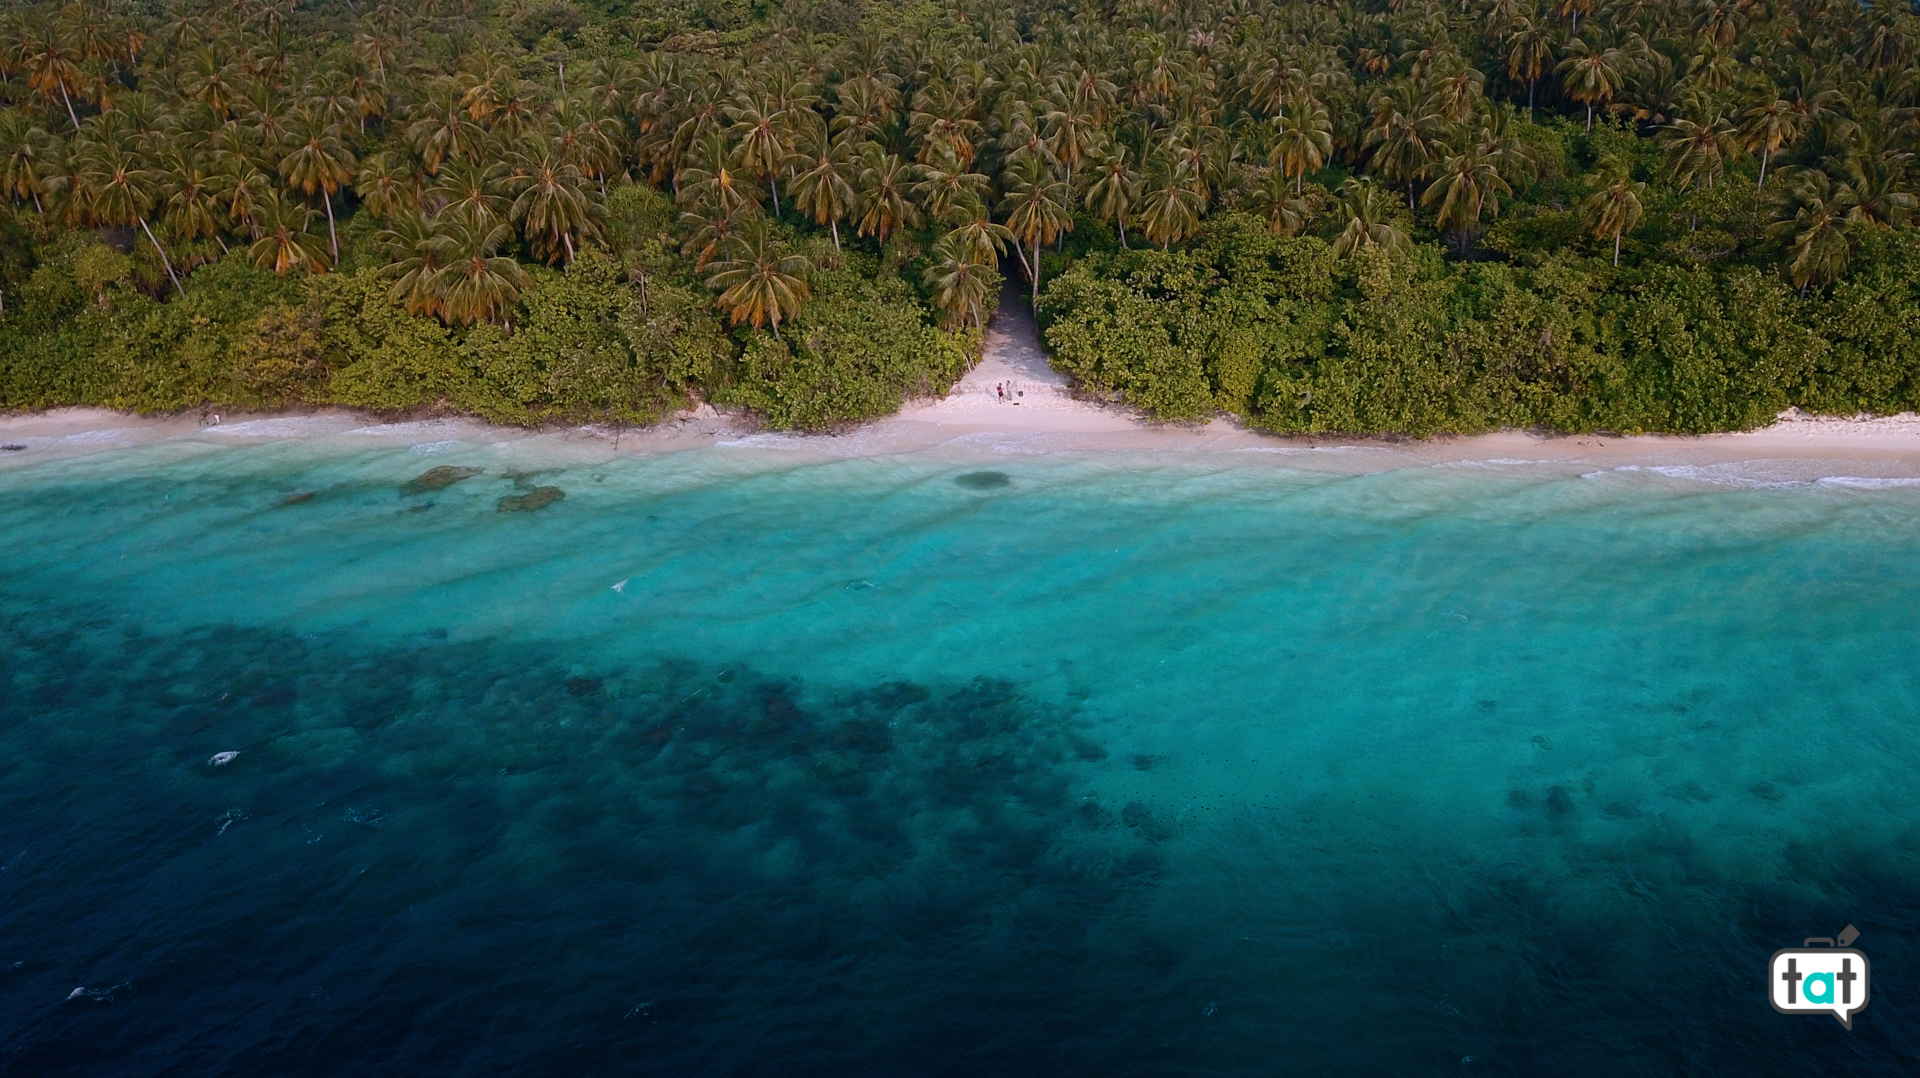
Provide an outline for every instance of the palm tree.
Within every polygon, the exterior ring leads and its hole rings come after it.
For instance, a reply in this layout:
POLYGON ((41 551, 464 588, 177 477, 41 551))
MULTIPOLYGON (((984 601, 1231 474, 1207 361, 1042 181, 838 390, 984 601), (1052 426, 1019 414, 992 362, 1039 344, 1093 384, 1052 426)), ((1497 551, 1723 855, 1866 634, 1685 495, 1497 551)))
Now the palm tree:
POLYGON ((438 297, 433 290, 433 279, 441 266, 432 226, 415 208, 395 213, 376 237, 391 260, 385 271, 398 279, 388 294, 390 299, 405 306, 409 313, 439 315, 438 297))
POLYGON ((1891 229, 1901 227, 1908 222, 1920 201, 1906 187, 1905 164, 1910 154, 1890 152, 1875 155, 1863 146, 1841 163, 1849 204, 1846 214, 1848 225, 1859 229, 1874 227, 1891 229))
POLYGON ((761 209, 757 203, 749 203, 733 213, 714 211, 709 217, 693 212, 683 213, 679 223, 688 236, 681 248, 682 253, 695 258, 695 272, 703 271, 726 248, 737 234, 751 222, 760 219, 761 209))
POLYGON ((263 79, 255 82, 249 89, 240 126, 248 134, 269 168, 277 164, 289 137, 287 108, 288 100, 273 83, 263 79))
POLYGON ((1847 220, 1851 192, 1844 184, 1836 185, 1819 170, 1804 170, 1788 189, 1782 201, 1783 215, 1772 227, 1773 234, 1791 236, 1787 252, 1789 274, 1802 296, 1814 284, 1827 285, 1845 274, 1851 254, 1847 220))
MULTIPOLYGON (((174 146, 164 155, 158 170, 161 176, 160 207, 162 220, 173 235, 190 241, 209 236, 220 238, 220 204, 216 197, 211 174, 196 147, 174 146)), ((219 240, 221 248, 226 249, 225 240, 219 240)))
POLYGON ((316 193, 322 195, 329 227, 330 246, 333 260, 338 261, 338 243, 331 197, 355 177, 357 160, 344 141, 339 124, 329 123, 310 113, 297 114, 292 128, 295 132, 292 149, 280 160, 279 169, 291 188, 309 197, 316 193))
POLYGON ((258 223, 260 207, 275 194, 273 186, 265 174, 245 163, 230 163, 213 171, 209 179, 209 189, 229 229, 238 231, 244 230, 250 240, 258 238, 258 223))
POLYGON ((74 128, 77 132, 81 126, 72 102, 72 94, 83 82, 79 51, 61 25, 46 17, 42 11, 23 16, 18 42, 13 50, 13 64, 25 72, 28 87, 51 99, 57 93, 67 112, 74 128))
POLYGON ((1080 162, 1091 156, 1097 144, 1099 125, 1092 110, 1083 104, 1076 103, 1069 94, 1066 100, 1053 102, 1042 118, 1048 147, 1053 157, 1065 167, 1070 198, 1075 185, 1076 170, 1080 162))
POLYGON ((1508 36, 1507 72, 1510 78, 1525 81, 1528 89, 1528 117, 1530 122, 1534 119, 1535 92, 1538 79, 1546 72, 1548 62, 1552 59, 1554 43, 1551 31, 1524 17, 1517 20, 1508 36))
POLYGON ((503 221, 481 223, 465 218, 438 220, 431 243, 435 261, 439 267, 427 282, 440 316, 451 324, 464 325, 480 321, 504 320, 506 312, 530 282, 525 270, 511 258, 496 255, 498 249, 512 234, 511 226, 503 221))
POLYGON ((1372 171, 1391 182, 1405 184, 1409 209, 1414 208, 1414 183, 1426 175, 1440 151, 1439 139, 1444 132, 1444 120, 1430 109, 1411 82, 1400 81, 1375 94, 1371 102, 1373 114, 1364 142, 1374 148, 1368 162, 1372 171))
POLYGON ((538 135, 529 135, 515 158, 515 171, 505 180, 506 191, 514 198, 509 217, 519 224, 531 252, 550 263, 562 257, 570 264, 576 256, 574 238, 597 239, 596 204, 589 199, 584 178, 575 166, 558 158, 553 146, 538 135))
POLYGON ((355 181, 355 189, 365 209, 379 218, 389 219, 419 205, 419 185, 414 163, 400 152, 384 151, 369 156, 363 160, 359 174, 355 181))
POLYGON ((766 100, 757 100, 743 94, 736 105, 726 109, 726 114, 733 122, 729 133, 735 141, 734 159, 742 169, 766 183, 771 194, 776 216, 780 213, 777 179, 779 170, 791 153, 784 111, 766 100))
POLYGON ((240 79, 240 74, 225 48, 208 47, 197 50, 189 61, 189 69, 181 89, 190 97, 206 104, 223 120, 229 118, 241 96, 236 84, 240 79))
POLYGON ((1482 216, 1497 216, 1500 208, 1499 195, 1512 193, 1512 189, 1502 174, 1499 159, 1484 145, 1471 145, 1447 157, 1439 167, 1432 183, 1421 197, 1422 204, 1431 207, 1437 204, 1436 225, 1441 231, 1451 233, 1455 238, 1457 249, 1463 256, 1470 245, 1482 216))
POLYGON ((753 213, 759 211, 758 192, 751 184, 743 183, 732 167, 732 158, 722 134, 710 131, 700 139, 689 156, 691 163, 676 171, 677 197, 682 205, 702 207, 713 213, 728 216, 739 214, 751 204, 753 213))
POLYGON ((730 241, 726 258, 714 262, 706 286, 720 293, 716 302, 727 311, 731 325, 749 322, 757 329, 768 322, 776 339, 781 319, 796 317, 810 295, 805 277, 811 270, 811 262, 803 255, 790 252, 765 220, 759 220, 730 241))
POLYGON ((48 190, 45 175, 50 138, 45 130, 31 122, 24 109, 13 108, 0 111, 0 197, 12 199, 31 199, 37 212, 44 212, 42 197, 48 190))
POLYGON ((138 225, 153 245, 179 295, 184 299, 184 291, 165 250, 148 225, 148 215, 157 201, 158 178, 132 151, 122 138, 108 131, 102 138, 86 140, 81 144, 79 178, 85 189, 81 203, 89 223, 111 225, 138 225))
POLYGON ((943 82, 935 80, 916 93, 907 135, 921 144, 920 159, 925 161, 940 147, 947 149, 964 166, 971 166, 976 153, 974 141, 983 132, 980 123, 972 117, 972 103, 943 82))
POLYGON ((1594 190, 1583 203, 1583 211, 1590 232, 1596 239, 1611 236, 1613 243, 1613 264, 1617 267, 1620 261, 1621 243, 1624 232, 1637 224, 1643 215, 1642 201, 1647 185, 1632 179, 1628 162, 1614 154, 1603 158, 1591 180, 1594 190))
POLYGON ((1148 242, 1159 242, 1165 251, 1173 242, 1184 240, 1196 230, 1206 207, 1205 197, 1179 164, 1162 158, 1155 161, 1138 216, 1148 242))
POLYGON ((878 145, 870 144, 864 149, 857 190, 860 206, 857 235, 874 235, 883 246, 895 229, 914 226, 919 220, 918 210, 908 196, 916 171, 916 167, 895 155, 885 153, 878 145))
POLYGON ((1269 168, 1259 170, 1260 175, 1247 198, 1248 207, 1257 210, 1267 221, 1271 230, 1277 234, 1297 235, 1305 229, 1313 215, 1313 208, 1309 200, 1288 183, 1284 174, 1269 168))
POLYGON ((1126 248, 1125 222, 1142 195, 1142 178, 1130 165, 1129 150, 1122 144, 1101 159, 1086 195, 1086 205, 1098 220, 1112 220, 1116 224, 1122 248, 1126 248))
POLYGON ((1764 187, 1771 157, 1785 145, 1795 141, 1801 133, 1802 122, 1791 102, 1779 97, 1768 84, 1762 97, 1742 113, 1739 134, 1743 148, 1748 152, 1760 151, 1761 159, 1758 186, 1764 187))
POLYGON ((1032 301, 1036 304, 1041 281, 1039 246, 1072 229, 1071 218, 1065 206, 1067 187, 1064 180, 1054 177, 1041 161, 1028 157, 1017 172, 999 208, 1006 214, 1006 226, 1019 242, 1029 245, 1030 255, 1023 253, 1017 243, 1015 249, 1030 280, 1032 301))
POLYGON ((1677 183, 1703 189, 1716 185, 1729 157, 1736 145, 1734 128, 1721 113, 1713 112, 1698 120, 1684 118, 1676 120, 1661 130, 1661 140, 1669 150, 1669 169, 1677 183))
POLYGON ((457 160, 446 166, 426 194, 429 203, 438 207, 436 215, 461 218, 480 228, 487 228, 505 219, 512 203, 502 193, 510 170, 504 162, 492 161, 484 163, 457 160))
POLYGON ((923 208, 928 218, 937 221, 961 220, 975 216, 975 208, 983 205, 990 190, 990 181, 985 175, 968 171, 943 148, 933 160, 920 168, 921 179, 912 187, 912 192, 923 208))
POLYGON ((406 127, 406 137, 424 164, 429 175, 437 175, 444 163, 468 157, 484 137, 484 132, 462 105, 460 91, 449 85, 444 85, 416 110, 413 121, 406 127))
POLYGON ((790 183, 795 205, 813 218, 816 223, 829 225, 837 252, 842 247, 837 223, 852 214, 859 202, 850 177, 855 171, 853 150, 848 144, 832 142, 821 131, 805 142, 804 156, 795 164, 800 170, 790 183))
POLYGON ((932 252, 932 260, 923 273, 923 281, 932 293, 934 305, 948 326, 965 325, 969 319, 975 328, 981 328, 983 305, 989 296, 995 274, 985 265, 970 258, 969 253, 949 237, 936 244, 932 252))
POLYGON ((327 256, 317 240, 307 230, 313 216, 311 208, 276 195, 261 205, 259 212, 260 237, 248 249, 249 260, 255 266, 283 275, 295 272, 325 272, 329 267, 327 256))
POLYGON ((1294 180, 1296 193, 1300 193, 1306 172, 1317 172, 1332 154, 1332 123, 1326 107, 1308 96, 1288 108, 1278 123, 1279 131, 1271 152, 1271 163, 1281 168, 1284 174, 1294 180))
POLYGON ((949 245, 956 255, 976 264, 997 266, 1007 249, 1018 243, 1011 230, 983 215, 981 217, 962 223, 947 234, 941 242, 949 245))
MULTIPOLYGON (((1025 158, 1033 158, 1050 167, 1060 165, 1048 140, 1042 137, 1033 116, 1033 108, 1027 102, 1010 100, 1004 107, 1005 116, 1001 122, 1003 133, 997 142, 1000 160, 1005 169, 1016 168, 1025 158)), ((922 153, 922 161, 930 165, 942 157, 952 159, 951 151, 944 145, 937 145, 928 153, 922 153)))
POLYGON ((1576 36, 1566 44, 1566 56, 1556 68, 1563 81, 1563 87, 1568 96, 1586 107, 1586 129, 1591 130, 1594 105, 1610 102, 1624 83, 1626 58, 1618 48, 1595 46, 1576 36))
POLYGON ((1346 222, 1333 241, 1333 254, 1344 259, 1351 259, 1363 250, 1376 249, 1395 257, 1403 256, 1411 247, 1411 238, 1391 222, 1391 208, 1382 192, 1371 183, 1350 178, 1341 185, 1342 209, 1346 222))

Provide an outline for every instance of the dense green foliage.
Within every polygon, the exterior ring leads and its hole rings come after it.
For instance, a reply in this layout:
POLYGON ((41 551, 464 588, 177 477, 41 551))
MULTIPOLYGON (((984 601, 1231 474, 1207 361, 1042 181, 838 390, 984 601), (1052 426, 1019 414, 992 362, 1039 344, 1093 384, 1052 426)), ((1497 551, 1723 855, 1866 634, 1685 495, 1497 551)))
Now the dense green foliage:
POLYGON ((748 407, 779 426, 814 427, 890 412, 910 394, 942 391, 963 369, 1007 271, 1036 299, 1060 366, 1154 415, 1194 419, 1224 408, 1272 430, 1465 431, 1504 425, 1686 431, 1752 426, 1789 403, 1823 411, 1914 407, 1911 159, 1920 131, 1920 15, 1856 0, 1467 0, 1463 2, 1051 0, 973 7, 849 0, 462 0, 362 7, 326 0, 43 0, 0 19, 0 408, 76 402, 155 410, 206 404, 340 403, 379 409, 452 408, 515 424, 566 418, 642 422, 698 398, 748 407))
POLYGON ((1343 262, 1322 238, 1276 236, 1251 218, 1216 218, 1189 251, 1133 251, 1087 258, 1050 286, 1043 304, 1056 365, 1165 419, 1199 419, 1218 409, 1246 416, 1254 426, 1284 432, 1472 432, 1511 426, 1576 430, 1703 432, 1761 426, 1789 405, 1822 412, 1894 412, 1920 406, 1920 234, 1890 232, 1864 240, 1861 269, 1829 291, 1803 299, 1777 275, 1758 268, 1654 264, 1619 267, 1567 251, 1529 266, 1481 262, 1450 265, 1432 248, 1404 261, 1373 251, 1343 262))

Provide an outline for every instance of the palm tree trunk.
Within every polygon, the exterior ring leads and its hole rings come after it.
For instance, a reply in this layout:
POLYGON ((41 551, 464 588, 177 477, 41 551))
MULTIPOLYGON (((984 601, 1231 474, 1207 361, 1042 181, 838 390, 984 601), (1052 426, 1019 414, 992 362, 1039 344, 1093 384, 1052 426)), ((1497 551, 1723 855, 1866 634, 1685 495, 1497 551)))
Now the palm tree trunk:
POLYGON ((1529 78, 1528 82, 1529 88, 1529 96, 1528 117, 1529 123, 1535 122, 1535 90, 1537 78, 1529 78))
POLYGON ((837 218, 830 220, 830 226, 836 249, 836 253, 842 252, 841 243, 837 228, 837 218))
POLYGON ((1120 241, 1124 250, 1129 249, 1126 238, 1124 223, 1124 216, 1116 214, 1116 220, 1118 227, 1120 241))
POLYGON ((337 264, 339 260, 337 234, 334 215, 331 206, 330 195, 323 185, 322 190, 324 203, 326 207, 329 224, 329 229, 332 259, 337 264))
POLYGON ((769 185, 773 200, 776 217, 780 216, 781 211, 777 188, 777 177, 774 175, 769 175, 768 179, 769 185))
POLYGON ((1769 160, 1772 147, 1773 146, 1769 145, 1764 148, 1762 165, 1759 176, 1758 186, 1762 188, 1764 187, 1769 160))
POLYGON ((64 83, 64 78, 57 81, 60 87, 63 101, 76 131, 81 127, 64 83))
POLYGON ((181 298, 185 299, 184 290, 172 267, 166 252, 152 232, 144 217, 138 219, 139 224, 155 247, 161 258, 168 274, 181 298))
POLYGON ((1039 258, 1040 242, 1039 233, 1035 232, 1033 242, 1032 265, 1032 304, 1037 311, 1037 300, 1040 283, 1040 267, 1039 258))
POLYGON ((1593 114, 1592 102, 1586 103, 1586 130, 1590 133, 1593 114))
POLYGON ((1025 249, 1016 238, 1014 250, 1024 273, 1031 280, 1034 274, 1033 267, 1028 264, 1025 249))
POLYGON ((1621 243, 1622 230, 1616 230, 1613 264, 1617 269, 1620 261, 1621 243))
POLYGON ((570 237, 570 233, 562 232, 562 237, 564 246, 567 252, 567 262, 569 266, 575 259, 575 251, 570 237))

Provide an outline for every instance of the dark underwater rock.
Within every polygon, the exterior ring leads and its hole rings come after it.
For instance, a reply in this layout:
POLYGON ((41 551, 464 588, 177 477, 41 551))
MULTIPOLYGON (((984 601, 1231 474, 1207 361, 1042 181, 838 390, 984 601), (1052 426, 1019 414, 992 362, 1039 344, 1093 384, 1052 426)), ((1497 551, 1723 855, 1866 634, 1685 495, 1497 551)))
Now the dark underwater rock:
POLYGON ((536 511, 565 498, 563 489, 553 486, 536 487, 524 495, 502 497, 498 502, 498 512, 529 512, 536 511))
POLYGON ((1150 841, 1161 841, 1171 836, 1171 831, 1158 821, 1144 804, 1135 801, 1126 803, 1121 814, 1121 819, 1126 826, 1150 841))
POLYGON ((430 469, 401 486, 400 491, 404 497, 439 490, 482 473, 484 469, 442 465, 430 469))
POLYGON ((1550 816, 1563 818, 1569 816, 1574 812, 1575 806, 1570 794, 1565 786, 1555 785, 1548 789, 1546 799, 1546 811, 1550 816))
POLYGON ((981 490, 1003 488, 1011 485, 1011 478, 1006 473, 997 471, 980 471, 961 474, 955 477, 954 482, 958 485, 968 489, 981 490))
POLYGON ((290 494, 279 503, 282 507, 302 504, 311 501, 315 496, 315 492, 304 491, 290 494))
POLYGON ((1077 756, 1084 761, 1095 762, 1106 759, 1109 754, 1099 743, 1088 738, 1075 734, 1067 734, 1068 741, 1077 756))

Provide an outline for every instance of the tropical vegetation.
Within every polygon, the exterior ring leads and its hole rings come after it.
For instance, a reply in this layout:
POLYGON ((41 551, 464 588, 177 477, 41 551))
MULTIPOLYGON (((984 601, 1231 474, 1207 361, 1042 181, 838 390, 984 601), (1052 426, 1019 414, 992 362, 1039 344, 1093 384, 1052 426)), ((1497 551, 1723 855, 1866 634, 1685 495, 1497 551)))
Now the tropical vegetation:
POLYGON ((1046 1, 968 6, 852 0, 492 0, 350 3, 339 0, 42 0, 0 16, 0 408, 89 403, 145 410, 299 403, 464 410, 506 423, 585 418, 640 423, 698 399, 751 409, 778 426, 815 427, 888 413, 911 394, 944 391, 965 369, 1009 277, 1039 313, 1056 363, 1086 387, 1170 420, 1229 412, 1268 430, 1432 433, 1500 427, 1692 431, 1754 426, 1783 408, 1886 411, 1920 406, 1920 259, 1912 158, 1920 133, 1920 15, 1859 0, 1046 1))

